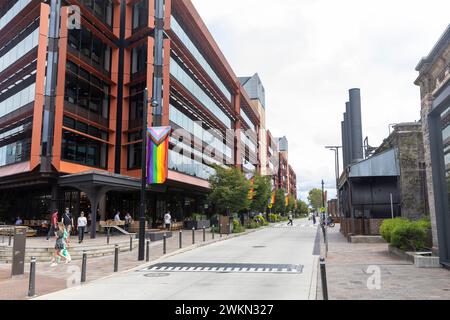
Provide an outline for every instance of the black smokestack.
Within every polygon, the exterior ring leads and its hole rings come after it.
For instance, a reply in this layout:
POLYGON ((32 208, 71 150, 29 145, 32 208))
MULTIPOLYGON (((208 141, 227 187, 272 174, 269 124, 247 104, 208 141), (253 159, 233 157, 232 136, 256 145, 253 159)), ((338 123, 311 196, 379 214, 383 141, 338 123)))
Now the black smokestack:
MULTIPOLYGON (((363 159, 363 148, 362 129, 361 108, 361 104, 360 89, 356 88, 349 90, 349 104, 350 108, 351 146, 351 162, 354 162, 363 159)), ((349 113, 348 109, 346 113, 349 113)))

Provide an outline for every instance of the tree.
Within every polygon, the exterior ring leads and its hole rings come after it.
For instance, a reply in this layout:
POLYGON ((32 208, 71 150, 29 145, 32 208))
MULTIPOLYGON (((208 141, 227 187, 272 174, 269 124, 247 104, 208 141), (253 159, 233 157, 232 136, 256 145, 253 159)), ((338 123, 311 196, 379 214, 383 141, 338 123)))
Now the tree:
POLYGON ((275 195, 275 202, 273 206, 275 213, 277 213, 281 214, 286 212, 286 206, 285 193, 284 189, 277 189, 275 195))
POLYGON ((297 212, 302 215, 304 215, 308 214, 308 207, 307 203, 301 200, 298 200, 297 203, 297 212))
POLYGON ((250 205, 250 209, 256 212, 265 212, 267 208, 268 204, 268 200, 271 194, 271 186, 270 177, 261 175, 257 173, 254 177, 253 190, 253 197, 250 205))
POLYGON ((322 191, 319 189, 316 188, 309 191, 308 200, 311 207, 315 210, 317 210, 322 207, 323 203, 323 198, 322 191))
POLYGON ((295 198, 292 194, 288 196, 288 206, 286 207, 286 211, 288 212, 292 212, 295 210, 296 200, 295 198))
POLYGON ((229 209, 231 213, 238 212, 245 209, 248 209, 250 202, 248 195, 250 188, 250 182, 245 177, 241 170, 234 167, 226 168, 216 165, 214 167, 216 173, 210 176, 209 180, 211 188, 211 191, 208 197, 209 203, 215 206, 219 213, 227 213, 227 209, 229 209))

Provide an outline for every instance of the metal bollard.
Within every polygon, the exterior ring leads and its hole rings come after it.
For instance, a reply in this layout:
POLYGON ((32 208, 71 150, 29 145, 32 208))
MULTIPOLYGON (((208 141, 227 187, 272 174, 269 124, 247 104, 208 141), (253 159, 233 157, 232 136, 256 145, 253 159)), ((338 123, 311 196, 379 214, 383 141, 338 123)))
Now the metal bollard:
POLYGON ((114 272, 117 272, 118 270, 118 263, 119 249, 119 245, 116 244, 115 247, 114 265, 114 272))
POLYGON ((29 281, 29 285, 28 296, 31 297, 35 296, 35 281, 36 263, 36 259, 35 257, 31 257, 30 270, 29 281))
POLYGON ((134 250, 133 249, 133 238, 134 237, 130 236, 130 251, 134 250))
POLYGON ((11 234, 9 235, 8 246, 11 246, 12 235, 11 234))
POLYGON ((107 228, 107 244, 111 243, 110 242, 110 228, 107 228))
POLYGON ((181 250, 182 246, 182 230, 180 230, 179 233, 179 247, 181 250))
POLYGON ((166 252, 166 239, 167 237, 165 233, 163 236, 163 253, 165 256, 166 252))
POLYGON ((195 229, 193 226, 192 231, 192 244, 195 244, 195 229))
POLYGON ((211 228, 212 236, 213 241, 214 239, 214 225, 212 225, 212 230, 211 228))
POLYGON ((327 286, 326 271, 325 260, 324 258, 320 258, 320 269, 322 286, 323 298, 324 300, 328 300, 328 291, 327 286))
POLYGON ((203 242, 207 241, 206 240, 206 230, 204 226, 203 228, 203 242))
POLYGON ((146 262, 149 262, 150 244, 150 242, 148 239, 146 242, 146 262))
POLYGON ((82 283, 86 282, 86 277, 87 259, 87 255, 86 251, 83 251, 82 260, 81 280, 80 282, 82 283))

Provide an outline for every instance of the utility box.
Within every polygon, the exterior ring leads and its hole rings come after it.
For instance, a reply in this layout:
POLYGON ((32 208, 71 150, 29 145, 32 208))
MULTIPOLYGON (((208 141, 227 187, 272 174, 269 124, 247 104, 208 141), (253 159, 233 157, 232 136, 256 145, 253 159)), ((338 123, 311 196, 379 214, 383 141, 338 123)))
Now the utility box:
POLYGON ((24 275, 25 257, 26 241, 27 231, 27 227, 14 227, 14 240, 12 252, 12 276, 24 275))
POLYGON ((232 232, 232 225, 230 217, 226 216, 221 216, 219 217, 220 233, 223 234, 227 234, 232 232))

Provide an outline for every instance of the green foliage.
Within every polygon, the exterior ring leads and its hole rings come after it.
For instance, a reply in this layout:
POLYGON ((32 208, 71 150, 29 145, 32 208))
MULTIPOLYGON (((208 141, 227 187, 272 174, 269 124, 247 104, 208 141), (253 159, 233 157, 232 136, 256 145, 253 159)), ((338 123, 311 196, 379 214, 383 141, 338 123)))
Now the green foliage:
POLYGON ((286 211, 286 206, 285 193, 284 189, 277 189, 275 195, 275 202, 273 208, 273 210, 277 213, 285 213, 286 211))
POLYGON ((392 230, 399 224, 400 224, 407 220, 401 218, 397 218, 393 219, 388 219, 384 220, 380 228, 380 231, 381 235, 386 242, 390 243, 391 241, 392 230))
POLYGON ((272 223, 279 222, 279 218, 280 216, 276 214, 272 214, 272 213, 268 215, 269 221, 272 223))
POLYGON ((261 215, 259 215, 254 218, 254 219, 256 222, 262 226, 266 226, 270 224, 266 221, 266 219, 261 215))
POLYGON ((299 213, 301 215, 308 215, 309 212, 307 203, 301 200, 298 200, 297 203, 297 213, 299 213))
POLYGON ((308 200, 310 205, 314 210, 318 210, 323 204, 323 197, 322 190, 316 188, 311 190, 310 189, 308 196, 308 200))
POLYGON ((250 188, 250 183, 239 169, 233 167, 229 168, 224 168, 215 164, 214 168, 217 172, 210 177, 209 181, 211 186, 211 191, 208 197, 208 201, 221 213, 227 213, 227 208, 232 212, 237 212, 249 208, 250 202, 248 195, 250 188))
POLYGON ((295 210, 296 200, 294 196, 293 195, 289 195, 288 200, 288 206, 286 208, 286 212, 293 212, 295 210))
POLYGON ((398 225, 393 229, 391 237, 391 244, 394 246, 406 251, 409 250, 416 251, 425 247, 426 240, 427 234, 427 230, 420 224, 415 222, 411 222, 407 221, 409 222, 402 223, 398 225))
POLYGON ((263 176, 259 174, 254 175, 253 194, 253 198, 250 205, 250 210, 257 212, 263 212, 267 209, 267 205, 268 199, 271 194, 271 184, 269 176, 263 176))
POLYGON ((251 221, 246 227, 249 229, 256 229, 260 227, 260 225, 255 221, 251 221))
POLYGON ((412 221, 401 218, 396 218, 383 221, 380 231, 384 239, 392 245, 406 251, 416 251, 425 248, 427 241, 428 233, 431 227, 430 221, 426 220, 412 221))
POLYGON ((238 220, 240 219, 233 219, 233 233, 240 233, 245 232, 245 227, 241 225, 240 221, 238 220))

